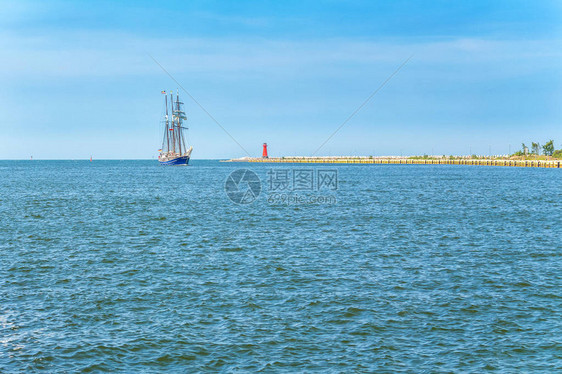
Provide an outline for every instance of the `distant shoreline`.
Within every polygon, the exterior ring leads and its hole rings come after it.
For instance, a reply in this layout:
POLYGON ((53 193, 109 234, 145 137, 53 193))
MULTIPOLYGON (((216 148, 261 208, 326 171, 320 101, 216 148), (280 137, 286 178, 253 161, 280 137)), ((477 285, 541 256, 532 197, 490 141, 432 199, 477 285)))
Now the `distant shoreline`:
MULTIPOLYGON (((43 159, 44 158, 31 159, 28 158, 24 159, 0 159, 0 161, 85 161, 90 162, 90 158, 63 159, 51 159, 47 158, 43 159)), ((120 159, 108 159, 100 158, 98 159, 94 158, 91 162, 100 161, 157 161, 157 158, 139 159, 130 159, 126 158, 120 159)), ((227 158, 207 159, 192 159, 190 160, 201 161, 223 161, 228 160, 227 158)))
POLYGON ((262 163, 295 163, 318 164, 391 164, 414 165, 462 165, 495 166, 530 167, 557 168, 562 168, 562 160, 556 159, 549 160, 539 159, 531 159, 497 158, 446 157, 420 157, 412 156, 408 157, 390 156, 384 157, 362 156, 313 157, 312 157, 295 157, 265 158, 256 158, 246 157, 224 161, 222 162, 239 162, 262 163))

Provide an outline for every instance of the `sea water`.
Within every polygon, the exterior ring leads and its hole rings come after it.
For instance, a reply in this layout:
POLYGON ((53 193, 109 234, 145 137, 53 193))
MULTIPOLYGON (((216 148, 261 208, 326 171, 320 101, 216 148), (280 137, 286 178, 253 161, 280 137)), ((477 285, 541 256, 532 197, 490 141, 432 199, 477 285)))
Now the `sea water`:
MULTIPOLYGON (((562 368, 562 169, 549 169, 440 165, 314 165, 227 163, 194 160, 189 167, 162 167, 155 161, 0 161, 0 372, 323 372, 560 372, 562 368), (256 175, 261 187, 242 203, 234 201, 225 186, 231 173, 242 168, 256 175), (321 186, 320 172, 331 173, 331 182, 321 186)), ((250 183, 237 179, 234 186, 248 192, 250 183)))

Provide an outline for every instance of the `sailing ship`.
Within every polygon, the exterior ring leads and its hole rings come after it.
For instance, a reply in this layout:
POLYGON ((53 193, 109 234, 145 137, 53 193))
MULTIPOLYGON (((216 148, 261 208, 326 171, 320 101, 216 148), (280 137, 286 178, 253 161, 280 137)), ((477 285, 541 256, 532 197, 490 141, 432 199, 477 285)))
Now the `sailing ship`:
POLYGON ((165 97, 165 115, 163 120, 164 130, 162 145, 158 159, 161 165, 188 165, 193 148, 191 145, 188 149, 184 139, 184 132, 188 130, 183 124, 187 119, 186 115, 182 108, 183 103, 179 99, 179 89, 176 95, 176 101, 174 102, 173 92, 170 93, 170 108, 171 116, 169 116, 168 105, 168 97, 165 91, 162 91, 165 97))

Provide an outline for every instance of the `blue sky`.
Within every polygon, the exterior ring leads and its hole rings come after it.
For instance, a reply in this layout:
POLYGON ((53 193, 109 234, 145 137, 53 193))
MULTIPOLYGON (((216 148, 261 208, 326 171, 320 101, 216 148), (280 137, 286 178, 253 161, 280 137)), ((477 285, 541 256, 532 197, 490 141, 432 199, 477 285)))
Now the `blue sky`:
MULTIPOLYGON (((327 155, 469 154, 507 153, 520 147, 520 142, 555 140, 556 148, 562 148, 562 3, 554 1, 344 1, 168 1, 164 2, 0 1, 0 132, 0 159, 36 158, 53 159, 105 158, 128 159, 156 157, 160 142, 159 119, 164 109, 160 90, 176 90, 176 85, 147 55, 152 55, 223 125, 251 155, 260 155, 262 142, 268 142, 271 155, 310 155, 405 59, 414 54, 409 62, 318 154, 327 155)), ((189 118, 189 141, 194 145, 194 158, 219 158, 240 157, 246 154, 198 107, 183 94, 189 118)))

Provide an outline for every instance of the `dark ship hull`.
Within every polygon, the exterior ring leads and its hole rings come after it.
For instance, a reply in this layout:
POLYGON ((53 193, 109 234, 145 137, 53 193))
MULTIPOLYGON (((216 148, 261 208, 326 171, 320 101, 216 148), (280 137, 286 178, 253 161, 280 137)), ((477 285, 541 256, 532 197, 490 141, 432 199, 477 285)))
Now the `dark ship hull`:
POLYGON ((161 166, 162 165, 170 166, 179 165, 188 165, 190 158, 189 156, 180 156, 182 157, 178 157, 163 161, 164 160, 159 160, 161 166))

